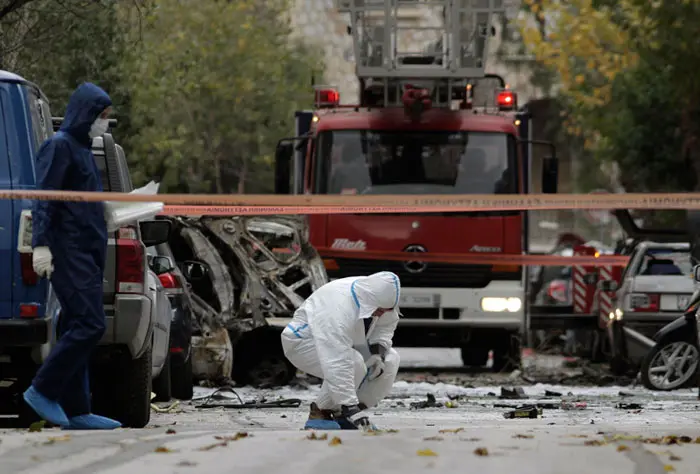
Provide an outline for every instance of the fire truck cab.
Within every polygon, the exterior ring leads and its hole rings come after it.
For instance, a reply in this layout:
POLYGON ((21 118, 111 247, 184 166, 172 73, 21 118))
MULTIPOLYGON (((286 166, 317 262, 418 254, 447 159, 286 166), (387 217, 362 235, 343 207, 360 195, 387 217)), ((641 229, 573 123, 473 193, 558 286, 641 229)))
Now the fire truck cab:
MULTIPOLYGON (((438 28, 437 40, 420 53, 399 51, 402 7, 415 8, 416 1, 340 0, 339 9, 350 14, 360 88, 359 105, 341 105, 337 89, 317 86, 314 111, 297 113, 297 137, 279 142, 276 159, 276 193, 345 194, 352 205, 352 195, 467 194, 522 194, 530 191, 528 158, 524 156, 517 112, 517 95, 497 77, 484 74, 484 58, 490 30, 491 15, 501 11, 496 0, 487 1, 488 7, 474 9, 470 0, 429 1, 429 5, 442 5, 443 24, 438 28), (474 99, 494 77, 499 87, 492 87, 489 104, 484 108, 474 99)), ((395 336, 395 346, 460 348, 465 365, 483 366, 492 350, 495 371, 520 361, 519 337, 526 329, 526 277, 520 264, 474 265, 420 262, 420 253, 484 253, 522 255, 524 249, 526 213, 519 211, 484 211, 470 212, 309 215, 310 239, 323 257, 325 249, 353 251, 343 258, 323 258, 330 279, 366 275, 386 269, 399 275, 402 286, 400 305, 403 315, 395 336), (362 250, 412 253, 403 263, 362 257, 362 250)), ((557 157, 551 156, 543 168, 542 192, 557 192, 557 157)))

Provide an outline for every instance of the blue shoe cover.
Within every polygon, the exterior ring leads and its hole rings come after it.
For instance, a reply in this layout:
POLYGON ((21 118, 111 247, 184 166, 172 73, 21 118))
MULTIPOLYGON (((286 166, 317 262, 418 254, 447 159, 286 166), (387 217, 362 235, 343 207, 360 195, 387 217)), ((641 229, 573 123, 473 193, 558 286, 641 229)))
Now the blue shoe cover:
POLYGON ((340 425, 336 422, 331 420, 317 419, 313 419, 307 421, 304 428, 306 430, 337 430, 341 429, 340 425))
POLYGON ((41 394, 31 385, 23 394, 23 398, 29 407, 30 407, 43 419, 55 425, 62 426, 67 426, 69 423, 68 418, 58 402, 50 400, 41 394))
POLYGON ((62 429, 73 430, 113 430, 122 426, 120 422, 103 416, 92 414, 88 414, 84 415, 81 415, 70 418, 68 426, 67 426, 62 429))

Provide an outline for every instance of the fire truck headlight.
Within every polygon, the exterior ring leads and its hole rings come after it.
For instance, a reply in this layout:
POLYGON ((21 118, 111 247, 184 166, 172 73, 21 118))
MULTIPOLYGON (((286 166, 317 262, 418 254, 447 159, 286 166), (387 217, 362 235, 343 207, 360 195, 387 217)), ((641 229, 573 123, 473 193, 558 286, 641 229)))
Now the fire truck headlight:
POLYGON ((481 299, 481 309, 486 312, 517 312, 521 310, 522 306, 522 302, 520 298, 516 297, 486 297, 481 299))
POLYGON ((619 308, 618 307, 615 311, 615 318, 617 321, 621 321, 623 318, 624 312, 619 308))

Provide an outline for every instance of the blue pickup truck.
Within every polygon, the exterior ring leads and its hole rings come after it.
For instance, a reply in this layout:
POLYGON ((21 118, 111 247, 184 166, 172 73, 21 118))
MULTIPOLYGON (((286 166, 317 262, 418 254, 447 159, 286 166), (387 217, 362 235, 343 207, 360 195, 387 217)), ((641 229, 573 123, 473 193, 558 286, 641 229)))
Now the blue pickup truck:
MULTIPOLYGON (((94 412, 118 419, 124 426, 143 427, 149 422, 151 390, 159 391, 151 380, 160 374, 167 358, 171 308, 157 303, 157 278, 148 272, 146 248, 167 242, 170 229, 169 221, 140 221, 138 226, 125 226, 110 236, 103 287, 107 329, 92 362, 92 396, 94 412)), ((31 200, 0 200, 0 415, 19 415, 21 426, 36 418, 21 398, 21 394, 29 385, 39 365, 44 361, 56 338, 54 328, 61 309, 47 281, 37 277, 32 268, 31 231, 31 200)), ((42 142, 53 134, 56 118, 51 117, 48 101, 37 86, 12 73, 0 71, 0 189, 35 189, 35 156, 42 142)), ((93 150, 105 190, 127 192, 132 190, 125 155, 109 133, 93 140, 93 150)), ((168 384, 166 395, 171 392, 168 384)))
MULTIPOLYGON (((11 379, 14 384, 5 384, 0 389, 10 393, 0 394, 4 400, 17 399, 17 390, 28 385, 35 372, 36 365, 42 361, 48 350, 52 330, 50 317, 45 317, 48 283, 37 278, 33 270, 31 249, 22 253, 17 250, 23 245, 18 239, 21 214, 26 221, 32 201, 1 199, 0 204, 0 375, 3 380, 11 379)), ((0 71, 0 189, 35 189, 35 156, 42 142, 54 133, 47 99, 37 86, 12 73, 0 71)), ((15 415, 23 403, 0 403, 0 413, 13 411, 15 415)))

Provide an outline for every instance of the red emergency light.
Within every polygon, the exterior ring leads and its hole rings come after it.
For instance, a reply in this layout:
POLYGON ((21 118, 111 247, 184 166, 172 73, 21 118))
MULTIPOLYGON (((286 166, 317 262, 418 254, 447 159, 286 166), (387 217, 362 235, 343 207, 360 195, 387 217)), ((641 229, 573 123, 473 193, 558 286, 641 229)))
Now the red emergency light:
POLYGON ((315 92, 315 103, 317 108, 323 108, 334 107, 339 104, 340 96, 338 90, 331 88, 325 88, 323 89, 317 89, 315 92))
POLYGON ((517 106, 517 97, 516 93, 511 90, 502 90, 497 92, 496 97, 496 102, 499 110, 514 110, 517 106))

